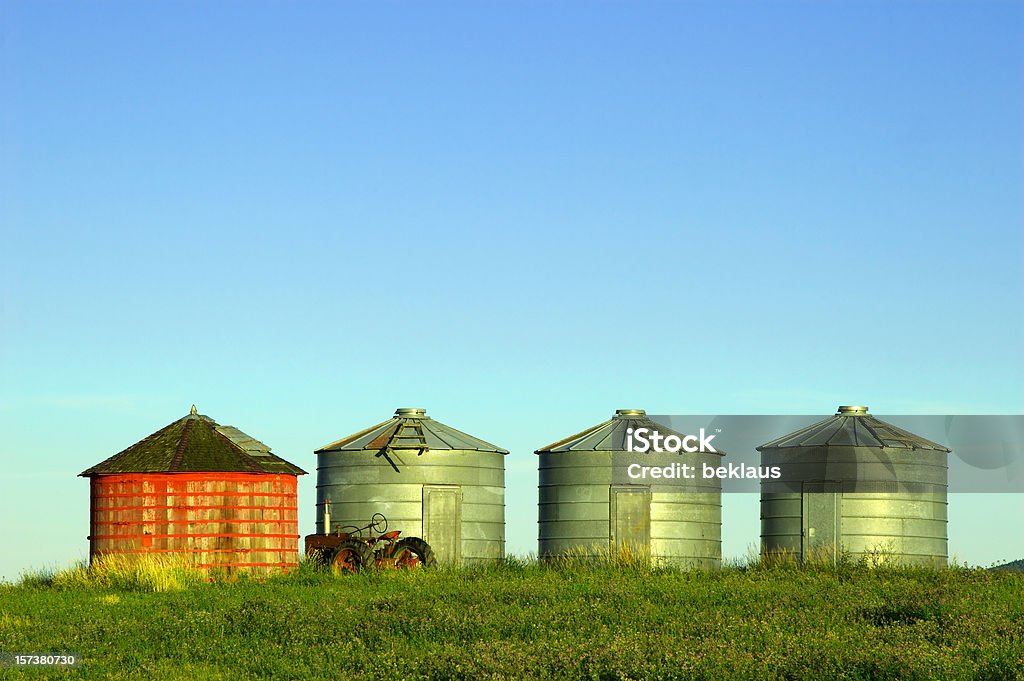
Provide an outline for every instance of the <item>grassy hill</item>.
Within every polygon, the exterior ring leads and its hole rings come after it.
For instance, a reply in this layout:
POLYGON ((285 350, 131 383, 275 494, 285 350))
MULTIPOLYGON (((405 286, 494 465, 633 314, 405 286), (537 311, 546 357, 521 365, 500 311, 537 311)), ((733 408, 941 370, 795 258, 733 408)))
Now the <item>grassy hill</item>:
POLYGON ((492 568, 335 576, 307 570, 265 581, 197 583, 190 578, 98 580, 80 571, 55 576, 37 575, 0 588, 0 651, 73 651, 84 655, 84 667, 74 671, 0 670, 0 678, 173 679, 415 679, 542 678, 567 679, 1024 679, 1024 574, 970 569, 920 570, 845 566, 838 568, 731 568, 712 573, 651 569, 642 565, 552 568, 513 560, 492 568))
POLYGON ((1024 572, 1024 559, 1020 559, 1015 561, 1010 562, 996 566, 989 569, 996 570, 1002 570, 1011 571, 1024 572))

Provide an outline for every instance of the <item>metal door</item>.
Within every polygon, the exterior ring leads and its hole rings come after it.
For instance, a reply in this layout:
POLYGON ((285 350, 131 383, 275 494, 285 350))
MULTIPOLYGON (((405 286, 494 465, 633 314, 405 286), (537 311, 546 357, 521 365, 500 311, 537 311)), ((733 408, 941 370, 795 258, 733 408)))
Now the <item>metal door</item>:
POLYGON ((461 556, 461 510, 462 492, 460 486, 450 485, 423 485, 423 539, 430 545, 439 564, 458 564, 461 556))
POLYGON ((838 553, 839 542, 840 502, 840 482, 804 482, 803 487, 803 528, 802 547, 803 559, 807 561, 835 563, 838 553))
POLYGON ((618 555, 623 548, 643 554, 649 553, 650 537, 650 488, 634 486, 612 486, 610 500, 610 546, 614 555, 618 555))

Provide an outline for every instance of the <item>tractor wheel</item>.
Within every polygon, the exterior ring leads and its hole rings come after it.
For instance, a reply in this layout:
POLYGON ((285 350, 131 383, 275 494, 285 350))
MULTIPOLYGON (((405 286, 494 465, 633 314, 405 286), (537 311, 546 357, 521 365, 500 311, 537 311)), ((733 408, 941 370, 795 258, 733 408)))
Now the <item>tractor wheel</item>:
POLYGON ((340 543, 335 551, 331 560, 332 569, 336 572, 357 572, 361 569, 372 564, 372 551, 368 545, 358 540, 350 539, 340 543))
POLYGON ((412 569, 420 566, 431 567, 436 565, 436 560, 432 548, 423 539, 416 537, 407 537, 397 542, 393 554, 397 568, 412 569))

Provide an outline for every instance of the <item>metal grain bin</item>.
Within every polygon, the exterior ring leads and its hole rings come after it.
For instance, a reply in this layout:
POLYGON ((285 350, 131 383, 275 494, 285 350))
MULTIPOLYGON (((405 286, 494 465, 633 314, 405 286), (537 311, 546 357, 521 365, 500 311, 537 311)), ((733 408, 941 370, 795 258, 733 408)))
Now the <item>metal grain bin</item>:
POLYGON ((194 405, 191 413, 80 474, 90 479, 91 500, 90 525, 90 561, 102 556, 184 555, 200 569, 219 568, 230 574, 242 570, 253 573, 266 573, 298 567, 297 476, 306 472, 271 453, 269 447, 231 426, 221 426, 208 417, 197 413, 194 405))
POLYGON ((595 557, 611 552, 613 556, 625 545, 649 554, 656 562, 684 567, 716 568, 721 564, 721 482, 716 478, 691 481, 652 479, 634 480, 623 474, 631 463, 654 467, 668 467, 685 462, 700 471, 704 463, 717 467, 721 464, 720 453, 627 452, 627 434, 642 428, 656 430, 664 436, 684 436, 650 420, 643 409, 619 409, 612 419, 535 451, 539 458, 539 511, 538 550, 542 560, 568 554, 595 557))
POLYGON ((854 560, 889 561, 911 565, 945 566, 947 562, 947 481, 949 449, 873 417, 864 406, 841 406, 834 416, 758 447, 762 466, 780 466, 782 479, 761 481, 762 555, 791 554, 803 559, 832 560, 844 552, 854 560))
POLYGON ((427 417, 424 409, 400 408, 393 418, 318 449, 317 484, 317 533, 346 526, 365 526, 376 512, 386 516, 389 530, 401 530, 404 536, 420 536, 431 545, 439 563, 470 564, 500 560, 504 554, 504 458, 508 451, 427 417), (331 528, 322 526, 325 500, 329 505, 331 528))

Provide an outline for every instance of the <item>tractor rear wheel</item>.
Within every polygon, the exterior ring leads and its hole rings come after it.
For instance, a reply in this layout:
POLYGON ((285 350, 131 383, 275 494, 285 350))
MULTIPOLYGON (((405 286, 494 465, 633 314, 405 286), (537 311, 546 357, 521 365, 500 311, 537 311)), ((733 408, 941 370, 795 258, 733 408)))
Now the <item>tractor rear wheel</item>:
POLYGON ((416 537, 408 537, 397 541, 393 554, 397 568, 411 569, 421 566, 431 567, 436 565, 436 560, 432 548, 423 539, 416 537))
POLYGON ((349 539, 340 543, 334 553, 331 560, 332 569, 337 572, 356 572, 371 565, 373 561, 371 548, 363 542, 355 539, 349 539))

